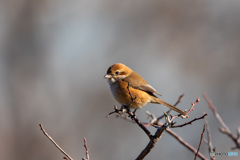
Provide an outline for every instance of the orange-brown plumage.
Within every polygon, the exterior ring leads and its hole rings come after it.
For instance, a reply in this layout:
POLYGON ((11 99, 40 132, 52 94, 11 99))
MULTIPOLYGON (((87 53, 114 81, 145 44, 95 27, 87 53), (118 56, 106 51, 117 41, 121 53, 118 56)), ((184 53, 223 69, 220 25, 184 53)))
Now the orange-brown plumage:
POLYGON ((146 104, 151 103, 163 104, 163 105, 168 107, 181 114, 186 115, 186 113, 176 107, 169 104, 158 98, 155 94, 161 95, 139 75, 135 72, 123 64, 119 63, 116 63, 108 68, 107 73, 104 77, 107 78, 110 86, 110 88, 115 99, 121 104, 129 104, 131 101, 131 97, 127 87, 129 83, 129 88, 130 92, 133 97, 137 97, 129 107, 132 108, 136 109, 146 105, 146 104))

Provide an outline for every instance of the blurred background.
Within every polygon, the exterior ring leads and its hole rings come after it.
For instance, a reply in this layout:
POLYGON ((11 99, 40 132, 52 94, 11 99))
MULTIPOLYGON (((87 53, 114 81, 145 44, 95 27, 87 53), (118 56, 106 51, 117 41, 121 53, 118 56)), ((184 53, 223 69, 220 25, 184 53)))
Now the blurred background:
MULTIPOLYGON (((93 1, 85 0, 34 0, 0 0, 0 151, 1 159, 22 160, 62 159, 63 156, 41 132, 38 124, 42 123, 47 132, 58 142, 61 147, 75 159, 80 159, 85 156, 85 150, 83 146, 83 138, 86 137, 90 153, 90 159, 98 160, 113 159, 135 159, 148 143, 148 138, 145 134, 137 125, 115 117, 115 114, 106 119, 107 114, 113 110, 113 106, 117 103, 111 95, 107 81, 103 77, 109 66, 117 62, 124 63, 138 73, 163 95, 161 98, 169 103, 174 104, 183 92, 185 95, 178 107, 182 109, 188 109, 195 100, 200 96, 200 101, 190 115, 190 119, 184 120, 178 119, 178 124, 201 116, 205 111, 209 114, 208 118, 213 144, 218 152, 229 152, 234 145, 233 141, 218 131, 219 125, 202 96, 205 92, 217 108, 219 113, 232 132, 236 135, 236 130, 240 124, 240 70, 240 0, 186 0, 134 1, 124 0, 120 1, 104 0, 93 1)), ((145 159, 193 159, 195 155, 165 132, 155 147, 145 159)), ((203 125, 203 119, 183 128, 172 129, 197 149, 203 125)), ((146 112, 147 110, 158 116, 162 115, 162 111, 167 111, 167 107, 151 104, 137 111, 139 119, 144 122, 148 122, 146 112)), ((208 148, 206 144, 202 144, 200 151, 208 157, 208 148)), ((225 159, 228 157, 219 157, 216 159, 225 159)), ((153 134, 156 129, 150 128, 153 134)), ((240 157, 231 157, 232 160, 240 157)))

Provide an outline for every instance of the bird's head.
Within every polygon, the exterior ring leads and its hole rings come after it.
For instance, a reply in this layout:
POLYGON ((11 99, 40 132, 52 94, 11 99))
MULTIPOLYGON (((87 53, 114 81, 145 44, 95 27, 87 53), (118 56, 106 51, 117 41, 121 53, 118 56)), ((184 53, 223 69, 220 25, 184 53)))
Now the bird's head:
POLYGON ((114 64, 108 68, 107 73, 104 77, 104 78, 108 79, 110 84, 112 84, 122 79, 123 79, 131 74, 133 71, 125 65, 120 63, 115 63, 117 64, 114 64))

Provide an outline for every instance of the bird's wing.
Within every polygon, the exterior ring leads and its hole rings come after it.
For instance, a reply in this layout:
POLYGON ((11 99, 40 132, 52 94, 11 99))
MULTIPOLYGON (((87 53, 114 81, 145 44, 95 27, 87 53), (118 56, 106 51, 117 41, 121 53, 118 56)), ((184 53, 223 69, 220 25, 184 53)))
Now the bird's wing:
MULTIPOLYGON (((156 91, 151 85, 147 84, 146 85, 142 85, 138 87, 137 88, 144 91, 154 93, 159 95, 160 96, 162 95, 156 91)), ((134 87, 133 86, 133 88, 134 88, 134 87)))
POLYGON ((123 79, 123 81, 128 82, 130 87, 144 91, 149 93, 153 95, 155 94, 153 93, 160 95, 161 97, 161 94, 159 93, 150 85, 139 75, 137 73, 133 72, 132 74, 127 77, 123 79))

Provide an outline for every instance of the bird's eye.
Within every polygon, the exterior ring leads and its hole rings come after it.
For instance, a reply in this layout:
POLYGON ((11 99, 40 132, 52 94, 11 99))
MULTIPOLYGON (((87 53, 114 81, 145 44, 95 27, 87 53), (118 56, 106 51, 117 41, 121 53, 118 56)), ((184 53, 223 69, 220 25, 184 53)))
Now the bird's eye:
POLYGON ((116 71, 115 74, 118 75, 119 73, 119 71, 116 71))

